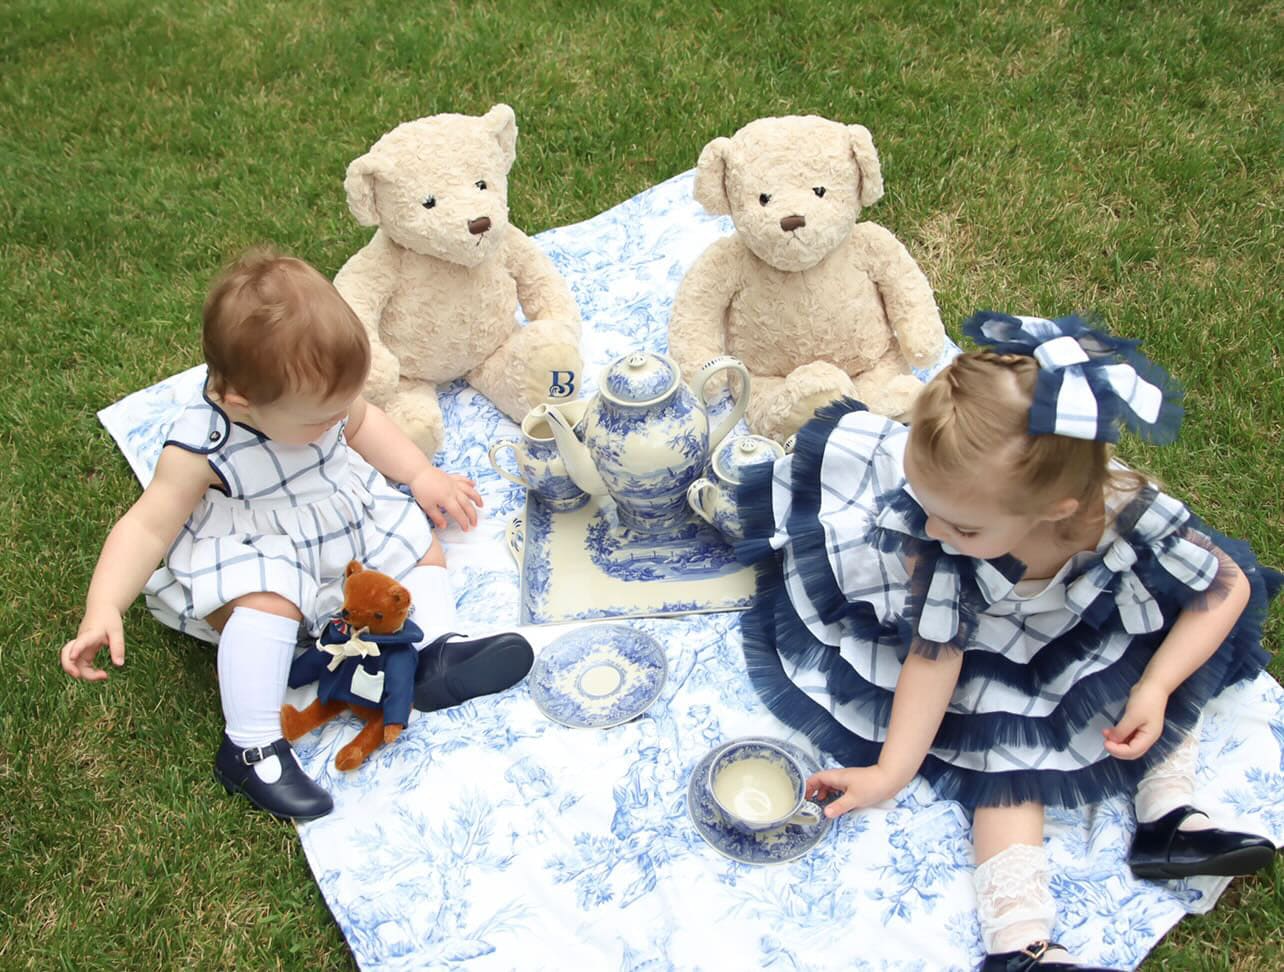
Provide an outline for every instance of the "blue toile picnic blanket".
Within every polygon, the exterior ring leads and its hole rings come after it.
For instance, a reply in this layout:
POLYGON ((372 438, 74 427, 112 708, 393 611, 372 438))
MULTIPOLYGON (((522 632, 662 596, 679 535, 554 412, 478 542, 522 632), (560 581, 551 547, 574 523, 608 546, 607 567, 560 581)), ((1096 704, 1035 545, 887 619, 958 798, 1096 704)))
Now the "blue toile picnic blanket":
MULTIPOLYGON (((442 712, 414 715, 405 733, 350 775, 335 770, 332 759, 359 727, 339 719, 299 743, 302 762, 335 796, 335 812, 298 830, 320 889, 362 969, 697 969, 806 968, 960 970, 974 968, 983 955, 974 909, 969 819, 957 804, 936 799, 927 784, 917 780, 890 803, 841 818, 808 854, 790 863, 762 867, 736 863, 705 844, 686 814, 690 770, 711 747, 735 737, 760 733, 794 739, 761 705, 746 677, 737 613, 626 621, 657 639, 666 649, 669 673, 658 701, 637 720, 605 730, 567 728, 542 717, 525 685, 442 712)), ((585 321, 583 350, 589 374, 629 350, 664 350, 671 300, 685 271, 708 244, 731 229, 728 219, 709 218, 691 198, 692 174, 685 172, 583 223, 547 231, 536 237, 572 287, 585 321)), ((1047 838, 1060 917, 1054 934, 1084 961, 1133 968, 1183 915, 1210 910, 1229 881, 1138 882, 1125 865, 1134 820, 1128 803, 1113 799, 1085 812, 1050 812, 1047 838)), ((506 521, 523 506, 522 490, 497 477, 486 460, 489 445, 517 429, 480 395, 460 384, 442 395, 448 445, 439 463, 477 479, 487 504, 480 530, 444 532, 461 619, 470 635, 516 627, 519 614, 519 576, 504 540, 506 521)), ((1203 723, 1199 802, 1221 824, 1284 839, 1284 691, 1266 675, 1216 700, 1203 723)), ((168 423, 204 374, 200 367, 128 396, 99 415, 142 481, 149 479, 168 423)), ((568 627, 524 628, 538 651, 568 627)))

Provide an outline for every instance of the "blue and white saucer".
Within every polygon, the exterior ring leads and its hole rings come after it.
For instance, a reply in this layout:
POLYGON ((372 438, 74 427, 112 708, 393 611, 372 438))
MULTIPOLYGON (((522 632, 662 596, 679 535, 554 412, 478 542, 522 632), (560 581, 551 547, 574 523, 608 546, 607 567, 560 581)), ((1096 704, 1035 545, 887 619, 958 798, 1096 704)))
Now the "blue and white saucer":
POLYGON ((662 645, 644 632, 628 625, 590 625, 550 642, 537 656, 528 679, 534 704, 551 720, 574 728, 608 728, 631 720, 646 710, 658 697, 667 675, 667 663, 662 645))
MULTIPOLYGON (((705 784, 710 765, 730 742, 712 749, 692 768, 687 795, 687 810, 698 832, 716 851, 733 860, 749 864, 777 864, 795 860, 810 851, 825 835, 833 825, 833 819, 822 816, 819 822, 809 825, 789 824, 779 829, 754 836, 743 833, 725 822, 705 784)), ((768 740, 791 753, 809 776, 821 768, 811 756, 798 746, 779 739, 768 740)))

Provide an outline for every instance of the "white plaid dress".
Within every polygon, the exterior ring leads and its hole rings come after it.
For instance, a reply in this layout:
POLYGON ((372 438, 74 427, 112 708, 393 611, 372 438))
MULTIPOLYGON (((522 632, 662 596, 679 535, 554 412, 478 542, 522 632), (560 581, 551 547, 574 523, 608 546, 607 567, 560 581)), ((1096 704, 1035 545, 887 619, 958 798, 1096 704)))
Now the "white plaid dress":
POLYGON ((1095 550, 1079 553, 1048 582, 1019 582, 1023 567, 1012 557, 977 561, 925 536, 925 515, 906 486, 902 461, 908 429, 848 402, 826 409, 801 432, 795 454, 754 471, 739 495, 748 535, 737 551, 745 561, 759 561, 759 594, 743 625, 749 674, 770 709, 848 767, 877 761, 902 663, 910 652, 964 651, 961 676, 922 772, 943 796, 974 806, 1033 801, 1069 807, 1131 789, 1146 769, 1180 742, 1208 698, 1232 682, 1257 674, 1266 659, 1259 642, 1268 599, 1280 576, 1259 566, 1246 546, 1209 530, 1179 502, 1153 489, 1115 500, 1112 522, 1095 550), (1102 730, 1117 723, 1133 686, 1183 607, 1223 593, 1222 564, 1214 547, 1238 563, 1254 587, 1250 607, 1216 654, 1171 696, 1164 736, 1142 760, 1116 761, 1104 748, 1102 730))
POLYGON ((400 579, 427 553, 433 541, 429 520, 411 497, 396 488, 347 445, 342 422, 314 443, 296 447, 271 441, 252 428, 234 422, 202 392, 175 420, 165 443, 205 455, 223 486, 209 489, 144 588, 147 606, 162 623, 214 643, 218 636, 203 619, 219 607, 240 596, 257 592, 277 593, 298 607, 314 636, 341 607, 343 570, 352 559, 400 579))

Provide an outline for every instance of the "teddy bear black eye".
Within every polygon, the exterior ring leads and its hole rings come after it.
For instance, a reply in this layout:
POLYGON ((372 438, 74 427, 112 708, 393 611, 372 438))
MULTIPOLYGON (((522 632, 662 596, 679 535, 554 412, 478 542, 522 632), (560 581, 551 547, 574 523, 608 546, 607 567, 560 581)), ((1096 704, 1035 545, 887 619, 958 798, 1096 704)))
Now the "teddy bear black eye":
POLYGON ((375 612, 374 617, 377 620, 383 620, 384 616, 382 612, 375 612))
POLYGON ((770 202, 771 198, 770 194, 763 193, 758 197, 761 205, 765 207, 770 202))
POLYGON ((822 198, 824 197, 826 192, 826 188, 822 186, 813 187, 813 191, 817 197, 822 198))
POLYGON ((484 192, 487 188, 487 184, 485 180, 480 180, 475 183, 476 188, 484 192))
POLYGON ((435 196, 429 195, 422 200, 422 206, 426 209, 431 209, 435 207, 436 203, 435 196))

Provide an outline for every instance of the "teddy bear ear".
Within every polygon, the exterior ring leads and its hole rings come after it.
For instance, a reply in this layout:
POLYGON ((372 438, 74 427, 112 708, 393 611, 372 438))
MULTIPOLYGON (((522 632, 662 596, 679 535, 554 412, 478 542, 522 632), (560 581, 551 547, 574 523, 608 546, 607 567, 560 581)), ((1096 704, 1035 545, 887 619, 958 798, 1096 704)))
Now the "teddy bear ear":
POLYGON ((378 224, 378 215, 375 203, 375 179, 377 167, 371 153, 367 153, 350 163, 347 169, 344 184, 349 208, 360 225, 373 226, 378 224))
POLYGON ((353 560, 348 563, 344 574, 345 578, 350 577, 354 574, 365 570, 359 561, 353 560))
POLYGON ((872 205, 882 198, 884 191, 880 162, 874 146, 871 134, 865 126, 854 124, 848 126, 852 152, 861 177, 858 203, 863 207, 872 205))
POLYGON ((514 110, 506 104, 500 103, 492 107, 482 118, 498 143, 503 156, 505 172, 509 171, 515 160, 515 147, 518 133, 514 110))
POLYGON ((708 212, 713 215, 728 215, 731 211, 725 183, 727 161, 733 146, 731 139, 723 136, 714 139, 705 146, 698 159, 693 190, 694 199, 708 212))

